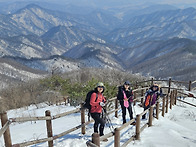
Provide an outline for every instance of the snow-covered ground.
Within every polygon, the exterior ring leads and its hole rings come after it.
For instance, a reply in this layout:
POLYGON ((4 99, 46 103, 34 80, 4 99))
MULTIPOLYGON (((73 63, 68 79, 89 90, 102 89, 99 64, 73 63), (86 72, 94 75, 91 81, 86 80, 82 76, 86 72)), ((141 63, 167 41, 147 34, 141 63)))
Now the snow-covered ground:
MULTIPOLYGON (((163 118, 160 114, 159 120, 154 119, 153 126, 145 129, 141 134, 141 140, 137 141, 133 141, 127 146, 142 147, 196 147, 196 107, 191 106, 178 101, 176 106, 174 106, 163 118)), ((42 138, 47 138, 46 123, 45 121, 33 121, 31 122, 19 123, 15 123, 11 124, 10 128, 12 143, 14 144, 42 138)), ((45 111, 50 110, 52 115, 53 115, 76 109, 75 107, 62 105, 58 106, 46 106, 42 104, 41 108, 37 109, 34 105, 27 108, 23 108, 15 110, 11 110, 7 113, 9 118, 14 117, 37 116, 45 116, 45 111)), ((58 139, 54 140, 54 147, 85 147, 88 140, 91 140, 91 136, 93 132, 93 123, 88 125, 86 130, 86 134, 84 135, 81 134, 81 128, 75 131, 58 139)), ((81 121, 80 113, 76 113, 69 115, 52 121, 53 129, 53 135, 57 135, 69 129, 79 125, 81 121)), ((121 145, 132 136, 135 132, 135 126, 130 125, 130 126, 122 130, 121 135, 121 145)), ((115 118, 113 113, 109 116, 112 122, 113 128, 120 127, 122 124, 121 110, 119 112, 119 118, 115 118)), ((101 142, 101 146, 106 147, 114 147, 114 137, 112 137, 106 142, 101 142)), ((140 113, 144 110, 136 105, 134 108, 134 115, 140 113)), ((32 145, 32 147, 48 147, 47 141, 46 143, 41 143, 36 145, 32 145)), ((188 97, 184 99, 191 103, 196 104, 196 99, 188 97)), ((112 128, 106 125, 104 132, 106 134, 110 132, 112 128)), ((0 139, 0 147, 4 147, 3 135, 0 139)), ((141 125, 147 122, 142 120, 141 125)), ((128 115, 127 118, 128 121, 128 115)))

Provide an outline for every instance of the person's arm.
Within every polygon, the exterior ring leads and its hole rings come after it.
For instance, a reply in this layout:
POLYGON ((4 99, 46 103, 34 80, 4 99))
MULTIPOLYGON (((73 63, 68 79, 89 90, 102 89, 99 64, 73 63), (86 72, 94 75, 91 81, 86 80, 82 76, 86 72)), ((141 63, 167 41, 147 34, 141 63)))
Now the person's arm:
POLYGON ((130 90, 129 97, 128 99, 132 102, 133 102, 133 96, 134 98, 133 92, 134 91, 130 90))
POLYGON ((123 95, 121 87, 119 87, 118 90, 117 99, 121 101, 122 99, 123 101, 123 96, 122 98, 123 95))
POLYGON ((100 106, 104 107, 106 103, 106 100, 104 96, 102 95, 101 94, 102 98, 102 101, 100 102, 99 103, 100 106))

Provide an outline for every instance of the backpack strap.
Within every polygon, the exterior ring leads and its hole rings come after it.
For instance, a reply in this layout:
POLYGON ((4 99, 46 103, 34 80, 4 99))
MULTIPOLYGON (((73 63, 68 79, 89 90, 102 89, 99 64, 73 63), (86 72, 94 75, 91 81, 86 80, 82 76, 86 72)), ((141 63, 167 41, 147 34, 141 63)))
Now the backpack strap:
POLYGON ((123 89, 123 93, 124 99, 127 99, 127 97, 124 90, 123 89))
POLYGON ((96 97, 95 102, 96 102, 98 98, 98 94, 96 92, 96 97))

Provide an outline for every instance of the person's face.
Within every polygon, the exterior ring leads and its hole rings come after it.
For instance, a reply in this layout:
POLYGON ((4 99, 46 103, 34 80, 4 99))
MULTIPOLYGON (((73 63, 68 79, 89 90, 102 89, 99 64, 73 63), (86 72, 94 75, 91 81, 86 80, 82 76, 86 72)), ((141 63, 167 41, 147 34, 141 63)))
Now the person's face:
POLYGON ((158 88, 157 87, 153 87, 153 91, 156 91, 158 88))
POLYGON ((102 86, 98 86, 97 88, 98 92, 102 93, 100 92, 102 92, 104 87, 102 86))
POLYGON ((126 84, 124 85, 125 89, 128 89, 130 87, 128 86, 130 85, 126 84))

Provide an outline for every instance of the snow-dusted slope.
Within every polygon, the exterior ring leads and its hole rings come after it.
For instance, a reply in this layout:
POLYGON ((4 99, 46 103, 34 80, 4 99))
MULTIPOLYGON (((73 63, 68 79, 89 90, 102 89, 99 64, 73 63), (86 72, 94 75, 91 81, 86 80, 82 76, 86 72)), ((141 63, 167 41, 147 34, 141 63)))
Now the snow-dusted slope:
MULTIPOLYGON (((196 145, 195 135, 196 127, 195 114, 196 116, 196 108, 186 104, 177 101, 177 105, 172 108, 172 110, 169 109, 169 113, 166 113, 164 118, 160 114, 159 120, 154 119, 152 127, 147 127, 141 134, 141 139, 137 141, 133 141, 127 146, 141 147, 146 146, 144 147, 158 146, 156 147, 165 146, 174 146, 183 147, 188 146, 192 147, 196 145)), ((20 143, 24 141, 29 141, 48 137, 47 136, 47 132, 45 124, 45 121, 19 123, 14 123, 10 126, 11 136, 13 144, 20 143)), ((75 109, 74 107, 67 106, 63 105, 57 106, 47 106, 43 103, 38 110, 35 106, 31 106, 27 108, 23 108, 15 110, 10 110, 8 113, 8 117, 25 117, 44 116, 46 110, 50 110, 52 116, 61 113, 75 109)), ((54 146, 57 147, 61 146, 72 147, 86 147, 86 141, 91 140, 91 136, 93 132, 93 124, 87 125, 87 127, 85 136, 81 134, 81 128, 69 134, 55 140, 54 141, 54 146)), ((53 134, 57 135, 71 128, 78 126, 81 122, 80 113, 75 113, 68 116, 62 118, 56 119, 52 121, 53 130, 53 134)), ((120 142, 121 145, 130 138, 134 134, 135 130, 135 126, 131 126, 121 131, 120 142)), ((114 128, 122 126, 122 120, 121 111, 119 111, 119 117, 115 118, 113 113, 109 117, 114 128)), ((114 137, 110 137, 108 142, 101 142, 101 146, 114 147, 114 137)), ((134 108, 134 117, 139 114, 144 110, 136 105, 134 108)), ((186 98, 185 100, 191 103, 196 104, 195 99, 191 98, 186 98)), ((104 131, 105 135, 111 131, 108 124, 107 124, 104 131)), ((41 143, 37 146, 43 147, 47 147, 49 143, 41 143)), ((3 146, 3 136, 0 139, 0 146, 3 146)), ((142 125, 146 123, 143 119, 140 124, 142 125)), ((86 120, 88 118, 86 113, 86 120)))
POLYGON ((34 79, 39 79, 44 77, 48 74, 46 72, 33 69, 30 68, 23 65, 19 64, 16 62, 12 60, 6 59, 0 59, 0 82, 1 80, 0 86, 1 88, 5 88, 10 85, 15 85, 17 83, 23 82, 27 82, 34 79))
POLYGON ((172 39, 170 38, 176 37, 183 38, 196 39, 196 9, 194 8, 189 8, 185 9, 171 10, 165 11, 155 12, 151 14, 148 14, 134 17, 129 20, 119 29, 116 29, 107 36, 117 43, 127 47, 127 46, 132 47, 140 44, 146 41, 155 40, 172 39))

